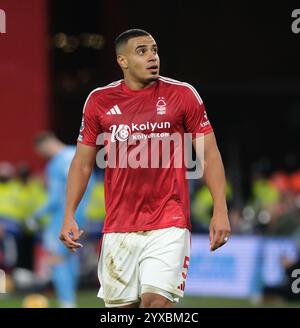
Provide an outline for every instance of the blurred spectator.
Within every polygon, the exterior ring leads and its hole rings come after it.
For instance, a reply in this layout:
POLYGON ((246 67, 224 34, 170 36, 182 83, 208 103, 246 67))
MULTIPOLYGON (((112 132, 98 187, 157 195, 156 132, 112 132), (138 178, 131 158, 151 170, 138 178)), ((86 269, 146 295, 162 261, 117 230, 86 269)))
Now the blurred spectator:
MULTIPOLYGON (((193 230, 193 232, 199 233, 203 233, 208 232, 208 229, 212 215, 213 209, 213 200, 208 188, 202 181, 199 181, 198 186, 196 186, 192 195, 191 196, 191 219, 193 230)), ((227 188, 226 193, 228 202, 232 199, 232 188, 230 182, 227 182, 227 188)))
POLYGON ((243 219, 242 211, 241 210, 237 208, 234 208, 229 211, 229 217, 231 225, 231 233, 234 234, 240 234, 244 232, 246 232, 245 231, 244 227, 245 223, 243 219))
POLYGON ((47 195, 47 191, 41 180, 33 176, 29 164, 25 162, 20 162, 16 167, 16 184, 18 188, 19 198, 19 205, 21 209, 23 220, 29 217, 46 201, 47 195))
POLYGON ((271 175, 270 180, 270 182, 280 193, 289 191, 290 189, 290 179, 288 175, 284 172, 282 171, 278 171, 271 175))
POLYGON ((266 233, 271 235, 290 236, 295 232, 300 223, 299 219, 299 215, 297 211, 294 195, 290 192, 286 192, 281 195, 279 201, 268 208, 270 216, 270 220, 267 224, 267 228, 266 233))
POLYGON ((278 236, 290 236, 300 224, 299 218, 299 214, 297 210, 295 194, 292 189, 291 178, 293 175, 289 176, 285 173, 281 171, 273 173, 269 178, 261 174, 255 175, 252 184, 252 196, 249 205, 253 210, 256 218, 253 222, 254 228, 254 232, 261 234, 264 234, 278 236))
POLYGON ((290 182, 291 190, 296 194, 300 194, 300 170, 297 171, 291 174, 290 178, 290 182))
POLYGON ((0 264, 6 271, 11 271, 17 263, 18 257, 17 247, 22 231, 22 215, 19 203, 20 195, 15 179, 14 181, 15 169, 9 162, 1 162, 0 165, 0 264))
POLYGON ((297 240, 298 252, 298 256, 295 260, 291 260, 288 256, 282 256, 281 261, 281 265, 283 269, 284 273, 284 278, 281 284, 275 286, 269 287, 264 287, 263 292, 265 302, 274 301, 300 301, 300 293, 295 293, 292 288, 293 281, 296 279, 292 275, 293 271, 300 268, 300 235, 292 235, 297 240))
POLYGON ((278 189, 273 185, 269 179, 261 175, 255 175, 252 182, 252 205, 256 211, 274 204, 279 201, 280 195, 280 193, 278 189))
POLYGON ((88 201, 86 210, 87 224, 87 229, 90 233, 95 234, 96 238, 99 239, 99 231, 101 231, 105 216, 105 207, 104 186, 104 182, 102 176, 98 175, 95 180, 95 184, 92 186, 90 196, 88 201))
POLYGON ((15 169, 10 163, 6 162, 1 162, 0 165, 0 222, 5 228, 6 233, 13 235, 16 239, 18 237, 21 231, 21 225, 22 213, 20 212, 19 201, 19 194, 17 186, 15 180, 13 179, 15 174, 15 169))
POLYGON ((5 228, 1 223, 0 225, 0 269, 4 270, 6 273, 10 273, 12 271, 16 264, 17 258, 17 247, 15 239, 9 234, 6 233, 5 228))
MULTIPOLYGON (((32 174, 31 169, 28 163, 24 162, 20 162, 16 167, 16 175, 15 180, 18 196, 18 205, 20 216, 20 220, 22 231, 18 239, 18 262, 16 266, 33 270, 34 262, 33 253, 34 255, 34 235, 26 227, 26 221, 41 205, 45 203, 47 195, 46 189, 41 180, 36 178, 32 174)), ((46 224, 47 216, 43 216, 43 222, 46 224)))
MULTIPOLYGON (((44 132, 37 136, 35 142, 35 148, 40 155, 48 160, 47 167, 47 172, 48 198, 46 203, 34 213, 32 217, 28 222, 30 226, 35 227, 37 222, 46 214, 50 214, 50 218, 44 232, 43 243, 49 254, 49 264, 51 265, 52 281, 61 307, 74 307, 76 304, 76 290, 80 271, 79 258, 76 254, 71 253, 58 239, 60 230, 63 222, 67 175, 76 150, 76 146, 68 146, 62 143, 55 135, 50 132, 44 132)), ((91 188, 94 179, 92 174, 89 185, 75 215, 78 224, 82 229, 85 219, 85 211, 91 188)))

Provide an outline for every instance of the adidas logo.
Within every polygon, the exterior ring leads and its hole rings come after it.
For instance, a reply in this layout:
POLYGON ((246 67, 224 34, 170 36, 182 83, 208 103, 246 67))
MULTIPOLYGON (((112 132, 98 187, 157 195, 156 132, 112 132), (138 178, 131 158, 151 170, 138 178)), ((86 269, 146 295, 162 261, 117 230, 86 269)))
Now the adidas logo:
POLYGON ((108 115, 120 115, 122 114, 119 107, 117 106, 119 105, 115 105, 105 114, 108 115))

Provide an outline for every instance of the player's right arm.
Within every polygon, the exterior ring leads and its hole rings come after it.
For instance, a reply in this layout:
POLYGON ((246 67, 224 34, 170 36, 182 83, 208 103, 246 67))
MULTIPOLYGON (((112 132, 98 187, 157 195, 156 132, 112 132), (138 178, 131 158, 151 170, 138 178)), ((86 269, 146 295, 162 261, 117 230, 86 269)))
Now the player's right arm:
POLYGON ((75 252, 77 248, 83 247, 77 241, 84 231, 79 231, 78 226, 75 220, 75 212, 85 191, 94 166, 96 155, 96 147, 86 145, 78 142, 77 149, 69 170, 67 182, 66 199, 64 219, 59 238, 64 244, 68 248, 72 251, 75 252))
POLYGON ((60 238, 64 245, 74 252, 78 248, 83 246, 76 242, 84 231, 79 231, 77 224, 74 217, 77 207, 85 191, 92 171, 95 163, 97 148, 96 142, 98 136, 101 132, 100 124, 96 112, 97 105, 94 100, 94 92, 91 92, 86 101, 83 110, 82 122, 78 139, 76 152, 70 167, 67 182, 67 189, 64 222, 60 234, 60 238))

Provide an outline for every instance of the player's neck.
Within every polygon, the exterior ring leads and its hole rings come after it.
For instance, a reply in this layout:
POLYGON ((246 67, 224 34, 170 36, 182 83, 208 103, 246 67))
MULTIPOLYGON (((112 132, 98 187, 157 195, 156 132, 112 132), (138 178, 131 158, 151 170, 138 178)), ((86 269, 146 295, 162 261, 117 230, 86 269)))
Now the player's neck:
POLYGON ((149 81, 144 82, 140 81, 135 81, 131 79, 129 79, 125 77, 124 80, 126 87, 130 89, 131 90, 135 91, 136 90, 140 90, 145 89, 153 85, 156 81, 152 81, 148 82, 149 81))

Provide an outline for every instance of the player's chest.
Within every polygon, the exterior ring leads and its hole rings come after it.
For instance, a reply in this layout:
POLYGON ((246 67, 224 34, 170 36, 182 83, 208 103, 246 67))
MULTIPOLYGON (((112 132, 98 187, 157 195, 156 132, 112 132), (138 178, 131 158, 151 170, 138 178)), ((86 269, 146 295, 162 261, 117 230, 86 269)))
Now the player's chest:
POLYGON ((156 97, 140 98, 142 97, 124 98, 116 99, 107 103, 105 107, 103 105, 100 116, 101 127, 103 131, 110 131, 112 126, 121 124, 131 126, 140 130, 148 130, 152 132, 155 132, 156 127, 163 126, 172 128, 174 126, 182 124, 182 112, 179 104, 174 97, 154 96, 156 97))

